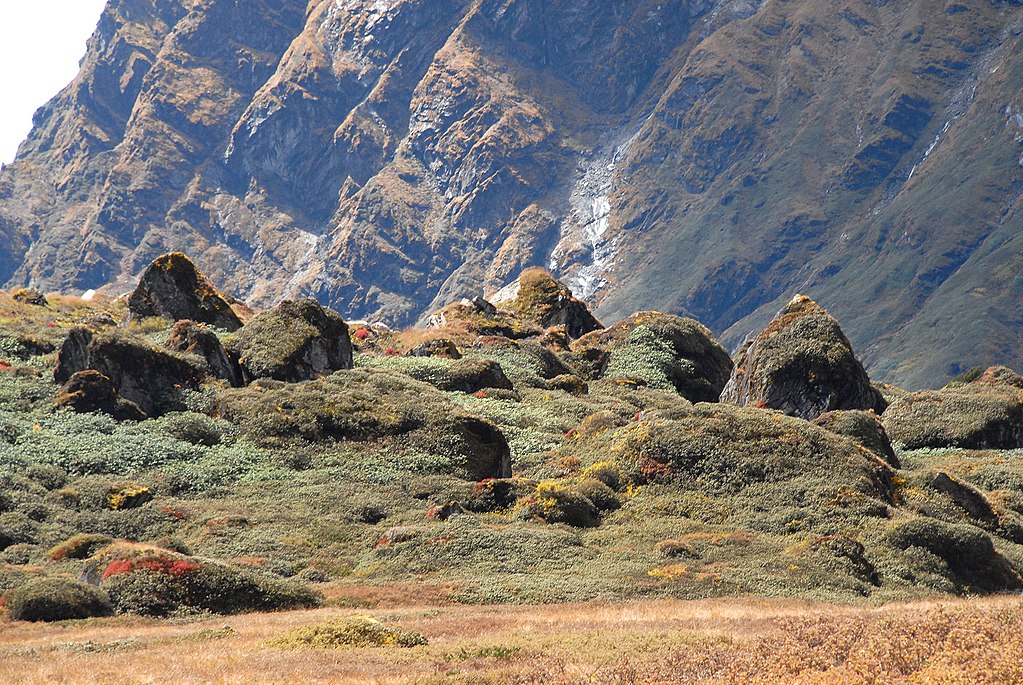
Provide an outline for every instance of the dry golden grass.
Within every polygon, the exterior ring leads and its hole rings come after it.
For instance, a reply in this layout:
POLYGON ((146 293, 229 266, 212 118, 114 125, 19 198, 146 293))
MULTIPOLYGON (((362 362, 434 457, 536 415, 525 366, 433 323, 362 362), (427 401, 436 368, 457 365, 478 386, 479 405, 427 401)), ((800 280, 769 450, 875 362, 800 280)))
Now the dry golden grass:
POLYGON ((56 625, 0 623, 0 656, 5 684, 86 683, 93 685, 235 683, 423 684, 546 683, 554 685, 612 684, 867 683, 1023 684, 1023 600, 1017 596, 979 601, 933 602, 870 608, 771 600, 652 601, 614 604, 478 607, 443 605, 401 606, 368 610, 331 608, 308 612, 238 616, 227 619, 234 632, 223 630, 224 620, 178 623, 121 618, 56 625), (370 648, 335 650, 289 650, 269 646, 269 640, 292 628, 333 621, 367 613, 387 625, 424 633, 431 644, 414 648, 370 648))

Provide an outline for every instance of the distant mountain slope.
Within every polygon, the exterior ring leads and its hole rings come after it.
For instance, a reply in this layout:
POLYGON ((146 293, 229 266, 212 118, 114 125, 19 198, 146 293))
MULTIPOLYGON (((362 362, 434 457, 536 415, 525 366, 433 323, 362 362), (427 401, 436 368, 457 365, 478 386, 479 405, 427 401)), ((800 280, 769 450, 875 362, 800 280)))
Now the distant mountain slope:
POLYGON ((1023 190, 1023 7, 1018 1, 906 2, 742 0, 571 2, 567 0, 251 0, 110 0, 76 80, 36 115, 36 127, 0 180, 0 282, 58 288, 125 287, 155 255, 172 249, 191 253, 216 281, 257 304, 305 293, 352 315, 408 323, 454 298, 498 288, 527 265, 548 265, 598 306, 607 321, 650 307, 696 316, 736 345, 797 291, 812 295, 839 318, 875 376, 911 386, 936 385, 963 367, 999 363, 1023 368, 1023 219, 1018 211, 1023 190))

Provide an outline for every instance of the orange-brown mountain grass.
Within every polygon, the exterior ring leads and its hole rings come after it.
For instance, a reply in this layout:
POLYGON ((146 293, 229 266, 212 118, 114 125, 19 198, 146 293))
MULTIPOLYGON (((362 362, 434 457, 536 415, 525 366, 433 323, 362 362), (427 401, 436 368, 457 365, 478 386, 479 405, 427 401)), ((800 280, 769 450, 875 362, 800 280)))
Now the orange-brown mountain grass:
POLYGON ((118 618, 54 625, 0 623, 0 656, 4 683, 31 685, 46 683, 133 684, 139 683, 208 684, 245 683, 479 685, 500 684, 599 685, 823 683, 862 684, 922 683, 1011 685, 1023 683, 1023 597, 1005 597, 982 600, 915 603, 872 608, 777 600, 729 599, 536 606, 477 607, 437 604, 367 609, 328 608, 309 612, 246 615, 228 618, 232 631, 223 629, 224 619, 189 624, 118 618), (369 614, 386 625, 424 633, 431 643, 421 647, 297 651, 272 647, 268 642, 288 629, 369 614))

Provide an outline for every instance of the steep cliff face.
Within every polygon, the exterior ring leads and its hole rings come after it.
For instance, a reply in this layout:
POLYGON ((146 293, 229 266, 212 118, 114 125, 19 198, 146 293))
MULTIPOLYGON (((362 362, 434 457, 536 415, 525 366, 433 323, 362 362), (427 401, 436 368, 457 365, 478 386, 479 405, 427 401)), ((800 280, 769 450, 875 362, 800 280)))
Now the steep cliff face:
POLYGON ((911 385, 935 384, 962 365, 1001 363, 1023 367, 1019 201, 1023 188, 1022 9, 1017 2, 985 0, 940 3, 794 2, 779 0, 618 0, 598 3, 528 0, 110 0, 76 80, 37 114, 35 129, 0 181, 0 282, 45 287, 126 289, 146 264, 164 251, 186 251, 219 284, 258 305, 309 294, 353 317, 381 317, 402 325, 453 299, 499 288, 526 266, 545 265, 595 303, 604 321, 649 307, 695 316, 734 343, 763 324, 796 291, 809 293, 840 318, 874 374, 911 385))

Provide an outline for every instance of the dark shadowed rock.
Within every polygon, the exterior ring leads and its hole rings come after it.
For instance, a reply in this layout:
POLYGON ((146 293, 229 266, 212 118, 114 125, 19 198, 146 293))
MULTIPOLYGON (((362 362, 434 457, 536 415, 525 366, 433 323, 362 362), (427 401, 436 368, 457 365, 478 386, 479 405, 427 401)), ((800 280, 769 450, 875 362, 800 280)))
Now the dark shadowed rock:
POLYGON ((129 310, 135 318, 161 317, 173 320, 191 320, 208 324, 231 331, 237 330, 243 325, 224 297, 186 255, 179 253, 170 253, 157 258, 142 274, 139 284, 128 300, 129 310))
POLYGON ((68 407, 80 413, 103 412, 120 421, 126 420, 141 421, 147 416, 135 403, 120 397, 112 381, 106 376, 95 370, 86 370, 75 373, 59 392, 54 405, 59 408, 68 407))
POLYGON ((790 415, 811 420, 828 411, 854 409, 872 409, 877 413, 883 412, 887 403, 873 386, 837 321, 811 299, 804 296, 796 296, 779 314, 741 353, 731 378, 721 394, 721 401, 732 404, 781 410, 790 415))
POLYGON ((180 353, 196 355, 205 361, 213 377, 226 381, 236 388, 242 385, 241 369, 236 361, 230 358, 216 334, 206 326, 189 320, 178 321, 164 347, 180 353))
POLYGON ((258 378, 268 378, 288 382, 296 382, 313 379, 353 367, 353 353, 347 325, 337 313, 323 307, 313 300, 284 301, 276 307, 253 318, 239 332, 229 346, 229 353, 237 355, 246 383, 258 378))
POLYGON ((639 312, 602 331, 593 332, 574 342, 571 349, 578 366, 593 378, 612 378, 627 379, 656 388, 675 391, 693 402, 717 401, 731 373, 732 361, 729 355, 706 327, 694 320, 656 312, 639 312))
POLYGON ((972 449, 1012 449, 1023 447, 1023 388, 1018 387, 1023 381, 1018 375, 1007 369, 996 366, 971 383, 955 384, 942 389, 910 393, 893 403, 884 414, 884 424, 892 440, 909 449, 932 447, 954 447, 972 449))
POLYGON ((835 433, 852 438, 856 443, 873 452, 895 468, 900 468, 900 464, 880 417, 870 411, 852 410, 826 412, 812 422, 817 425, 825 428, 835 433))
POLYGON ((417 346, 410 351, 407 356, 414 357, 434 357, 454 359, 461 359, 462 355, 453 341, 448 339, 438 339, 426 342, 417 346))
POLYGON ((181 389, 198 389, 206 375, 206 370, 197 363, 158 348, 142 339, 127 336, 116 331, 96 336, 84 329, 75 329, 67 338, 58 353, 57 367, 54 374, 55 381, 64 385, 79 371, 94 370, 108 378, 119 396, 134 403, 146 414, 155 416, 177 408, 175 397, 181 389))

